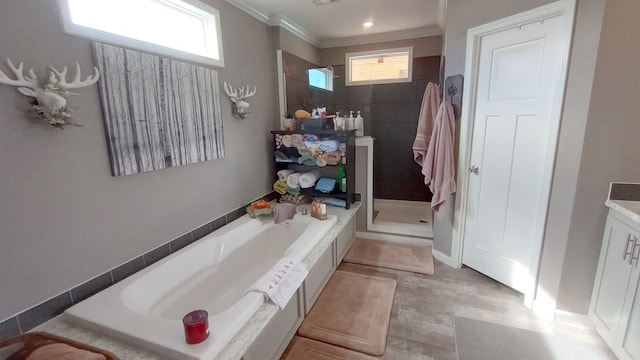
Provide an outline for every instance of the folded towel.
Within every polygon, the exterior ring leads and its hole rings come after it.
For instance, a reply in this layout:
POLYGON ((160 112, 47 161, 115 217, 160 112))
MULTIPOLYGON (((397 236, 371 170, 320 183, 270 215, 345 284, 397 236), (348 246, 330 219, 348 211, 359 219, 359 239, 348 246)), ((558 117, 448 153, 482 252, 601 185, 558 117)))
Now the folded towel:
POLYGON ((333 191, 335 187, 336 181, 336 179, 332 178, 320 178, 316 184, 315 190, 317 190, 324 193, 328 193, 333 191))
POLYGON ((301 188, 310 188, 314 186, 317 181, 321 176, 321 172, 319 170, 315 169, 301 174, 299 178, 299 184, 301 188))
POLYGON ((282 309, 283 309, 296 292, 308 274, 307 268, 305 264, 299 262, 292 258, 284 257, 273 267, 255 283, 250 287, 249 291, 263 292, 265 296, 272 301, 282 309))
POLYGON ((327 164, 332 165, 336 165, 340 163, 342 158, 340 151, 333 151, 326 154, 325 157, 327 164))
POLYGON ((286 134, 288 135, 283 135, 282 140, 282 145, 286 147, 290 147, 292 146, 292 142, 291 135, 290 135, 286 134))
POLYGON ((313 157, 313 150, 312 150, 305 145, 304 146, 304 143, 297 147, 297 150, 300 156, 306 156, 313 157))
POLYGON ((342 199, 338 199, 333 197, 328 197, 323 200, 326 205, 343 208, 346 208, 346 201, 342 199))
POLYGON ((287 192, 287 185, 285 181, 281 180, 277 180, 273 185, 273 189, 280 194, 286 194, 287 192))
POLYGON ((292 134, 291 137, 292 146, 297 147, 301 146, 304 142, 303 136, 300 134, 292 134))
POLYGON ((277 203, 273 204, 272 208, 274 223, 277 224, 286 220, 293 219, 296 213, 296 205, 289 203, 277 203))
POLYGON ((293 173, 287 176, 287 181, 286 179, 287 186, 292 187, 298 187, 299 185, 299 178, 301 174, 302 173, 296 172, 293 173))
POLYGON ((288 186, 287 186, 287 193, 291 194, 292 195, 296 196, 300 195, 301 190, 299 186, 292 187, 288 186))
POLYGON ((320 143, 319 147, 322 151, 326 152, 330 152, 338 150, 338 141, 336 140, 322 140, 324 141, 320 141, 320 143))
POLYGON ((286 181, 288 176, 296 171, 293 170, 291 169, 282 169, 277 172, 277 175, 280 181, 286 181))
POLYGON ((275 150, 274 153, 275 161, 278 162, 290 162, 290 160, 287 155, 283 152, 279 150, 275 150))
POLYGON ((301 164, 309 166, 315 166, 316 164, 316 158, 312 156, 302 156, 297 160, 299 164, 301 164))

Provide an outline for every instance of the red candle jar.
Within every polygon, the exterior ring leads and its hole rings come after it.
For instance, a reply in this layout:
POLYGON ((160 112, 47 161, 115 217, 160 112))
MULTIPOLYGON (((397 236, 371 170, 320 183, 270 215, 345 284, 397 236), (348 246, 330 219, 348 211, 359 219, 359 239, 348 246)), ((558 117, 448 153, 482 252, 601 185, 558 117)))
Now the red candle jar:
POLYGON ((204 310, 196 310, 191 312, 184 316, 183 320, 185 335, 185 339, 188 344, 196 344, 201 342, 205 340, 209 335, 208 313, 204 310))

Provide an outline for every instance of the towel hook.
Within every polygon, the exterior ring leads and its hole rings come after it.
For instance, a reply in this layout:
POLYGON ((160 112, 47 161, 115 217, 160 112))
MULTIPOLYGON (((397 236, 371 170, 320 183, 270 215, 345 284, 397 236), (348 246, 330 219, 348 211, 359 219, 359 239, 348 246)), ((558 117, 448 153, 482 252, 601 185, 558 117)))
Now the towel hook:
POLYGON ((448 87, 447 92, 450 97, 452 97, 456 95, 458 90, 457 89, 454 85, 453 83, 448 87))

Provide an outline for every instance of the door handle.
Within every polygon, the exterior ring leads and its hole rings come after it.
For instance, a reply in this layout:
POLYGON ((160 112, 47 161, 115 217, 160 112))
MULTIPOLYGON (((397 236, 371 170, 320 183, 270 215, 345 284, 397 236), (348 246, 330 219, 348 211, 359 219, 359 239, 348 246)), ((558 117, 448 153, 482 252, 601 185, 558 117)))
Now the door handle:
POLYGON ((479 169, 477 165, 474 165, 468 168, 469 172, 477 175, 479 173, 479 169))
POLYGON ((634 245, 637 239, 636 237, 632 238, 631 234, 628 234, 626 243, 624 249, 623 257, 623 261, 625 261, 627 256, 630 256, 629 264, 631 264, 633 257, 633 255, 634 245), (631 245, 631 246, 628 245, 632 244, 631 245))
POLYGON ((632 255, 630 259, 629 263, 631 266, 633 262, 635 259, 635 266, 637 269, 640 256, 640 242, 638 242, 638 238, 634 236, 634 245, 632 249, 632 255))

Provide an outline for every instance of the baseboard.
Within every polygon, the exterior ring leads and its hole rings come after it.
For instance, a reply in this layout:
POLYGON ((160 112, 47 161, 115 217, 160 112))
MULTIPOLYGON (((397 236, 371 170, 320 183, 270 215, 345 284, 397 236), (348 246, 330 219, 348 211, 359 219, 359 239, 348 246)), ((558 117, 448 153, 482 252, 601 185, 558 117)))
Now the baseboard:
POLYGON ((554 317, 554 322, 578 327, 593 329, 595 328, 595 324, 588 315, 582 314, 561 310, 556 310, 554 317))
POLYGON ((435 249, 432 249, 432 253, 435 259, 439 261, 452 268, 460 268, 460 267, 457 263, 452 257, 441 252, 435 249))

